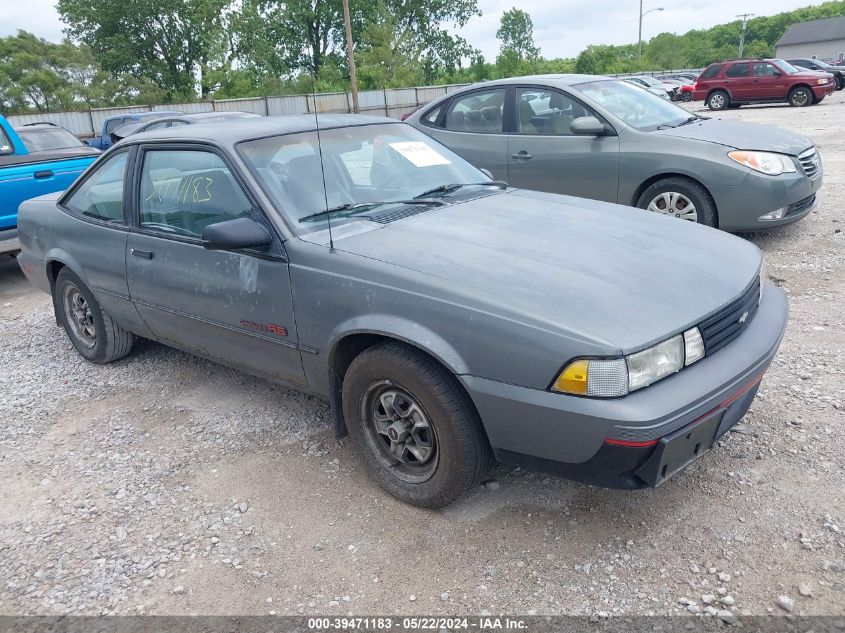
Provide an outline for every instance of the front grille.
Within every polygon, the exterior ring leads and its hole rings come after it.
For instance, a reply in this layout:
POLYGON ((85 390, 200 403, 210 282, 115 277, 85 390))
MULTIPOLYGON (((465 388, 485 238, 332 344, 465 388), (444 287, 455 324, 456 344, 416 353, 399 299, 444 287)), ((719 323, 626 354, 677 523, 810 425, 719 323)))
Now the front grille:
POLYGON ((793 204, 788 207, 784 215, 786 217, 802 213, 812 208, 816 202, 816 195, 812 193, 812 195, 793 204))
POLYGON ((698 326, 703 339, 707 356, 722 348, 739 336, 752 320, 758 308, 760 285, 760 280, 758 275, 752 284, 744 291, 742 295, 727 306, 703 322, 698 326))
POLYGON ((798 158, 804 172, 808 177, 813 178, 820 172, 820 158, 816 151, 815 147, 811 147, 811 148, 800 154, 798 158))

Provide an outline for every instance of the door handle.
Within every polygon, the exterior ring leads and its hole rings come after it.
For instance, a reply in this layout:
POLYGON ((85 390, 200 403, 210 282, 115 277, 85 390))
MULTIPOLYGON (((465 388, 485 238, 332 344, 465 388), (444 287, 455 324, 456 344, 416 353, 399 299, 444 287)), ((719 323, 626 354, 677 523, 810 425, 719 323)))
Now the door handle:
POLYGON ((54 174, 55 173, 51 170, 44 170, 40 171, 36 171, 34 174, 34 178, 39 179, 49 178, 53 176, 54 174))
POLYGON ((151 260, 153 257, 153 252, 149 251, 142 250, 131 248, 130 253, 134 256, 145 259, 151 260))
POLYGON ((513 154, 512 153, 511 158, 519 160, 524 160, 531 159, 532 157, 533 156, 526 151, 524 150, 517 153, 513 154))

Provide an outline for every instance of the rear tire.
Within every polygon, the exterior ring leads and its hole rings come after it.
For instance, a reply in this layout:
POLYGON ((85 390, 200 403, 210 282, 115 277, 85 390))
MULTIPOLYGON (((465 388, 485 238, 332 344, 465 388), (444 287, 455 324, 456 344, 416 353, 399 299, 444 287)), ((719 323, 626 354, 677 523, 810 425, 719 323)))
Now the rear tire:
POLYGON ((708 192, 702 185, 691 179, 678 176, 664 178, 654 183, 645 189, 638 199, 636 206, 642 209, 673 216, 688 221, 692 221, 712 227, 717 227, 717 214, 715 206, 708 192))
POLYGON ((481 481, 493 462, 492 453, 478 416, 468 396, 452 376, 431 358, 408 346, 394 342, 386 342, 365 350, 351 362, 344 379, 342 393, 343 412, 348 429, 372 476, 387 492, 408 503, 422 507, 437 508, 451 503, 481 481))
POLYGON ((793 107, 805 107, 814 103, 814 96, 811 90, 805 87, 799 86, 791 90, 788 97, 788 103, 793 107))
POLYGON ((53 291, 53 298, 60 321, 71 342, 80 354, 89 361, 99 364, 105 364, 123 358, 130 352, 133 342, 133 335, 119 326, 102 308, 91 292, 78 276, 67 268, 62 268, 57 277, 53 291))
POLYGON ((717 111, 726 109, 730 103, 730 98, 727 92, 720 90, 716 90, 707 97, 707 105, 710 110, 717 111))

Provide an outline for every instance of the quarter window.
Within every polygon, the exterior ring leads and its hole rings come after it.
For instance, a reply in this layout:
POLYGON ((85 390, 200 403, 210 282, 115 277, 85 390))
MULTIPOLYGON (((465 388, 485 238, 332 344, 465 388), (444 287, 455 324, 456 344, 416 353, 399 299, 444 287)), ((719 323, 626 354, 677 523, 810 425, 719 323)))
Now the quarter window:
POLYGON ((140 225, 145 228, 188 237, 200 237, 206 226, 219 222, 249 216, 252 205, 221 158, 212 152, 188 150, 147 150, 144 155, 141 173, 140 200, 140 225))
POLYGON ((110 222, 124 222, 123 196, 124 192, 124 180, 128 155, 126 151, 111 156, 104 162, 79 186, 65 203, 66 207, 76 213, 110 222))
POLYGON ((709 79, 717 76, 723 67, 720 63, 709 67, 703 72, 700 78, 703 79, 709 79))
POLYGON ((503 108, 505 97, 505 88, 474 92, 455 98, 447 110, 445 127, 449 130, 465 132, 486 133, 502 133, 503 108))
POLYGON ((518 133, 528 135, 571 135, 570 127, 575 118, 592 115, 586 108, 561 92, 534 88, 517 89, 517 116, 518 133))
POLYGON ((442 105, 434 108, 425 114, 421 119, 423 123, 428 125, 435 126, 442 110, 442 105))
POLYGON ((13 153, 13 148, 5 132, 1 126, 0 128, 0 155, 5 154, 9 154, 13 153))
POLYGON ((734 64, 729 67, 726 73, 726 77, 736 78, 749 77, 749 65, 746 63, 740 63, 738 64, 734 64))

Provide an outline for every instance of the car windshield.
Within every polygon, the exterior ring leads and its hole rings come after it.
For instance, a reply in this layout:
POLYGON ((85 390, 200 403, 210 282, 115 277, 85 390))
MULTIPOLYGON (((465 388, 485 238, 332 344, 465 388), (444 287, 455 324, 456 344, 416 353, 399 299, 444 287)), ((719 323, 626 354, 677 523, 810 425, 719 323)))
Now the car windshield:
POLYGON ((22 128, 17 131, 24 145, 29 152, 37 152, 48 151, 78 147, 83 147, 86 145, 70 132, 60 127, 48 127, 44 128, 22 128))
POLYGON ((661 82, 649 76, 639 76, 635 78, 651 86, 660 86, 661 82))
MULTIPOLYGON (((331 219, 332 229, 360 218, 377 207, 380 212, 408 201, 416 205, 422 193, 445 202, 458 191, 477 188, 478 192, 494 190, 477 183, 489 182, 489 178, 451 151, 407 124, 388 123, 337 128, 308 132, 276 136, 239 143, 238 151, 276 207, 300 236, 320 232, 327 228, 327 209, 334 209, 331 219)), ((323 237, 314 237, 315 241, 323 241, 323 237)))
POLYGON ((654 94, 623 81, 602 80, 573 85, 573 89, 601 106, 613 115, 632 127, 643 130, 652 129, 662 126, 674 126, 686 121, 691 117, 689 112, 654 94))

